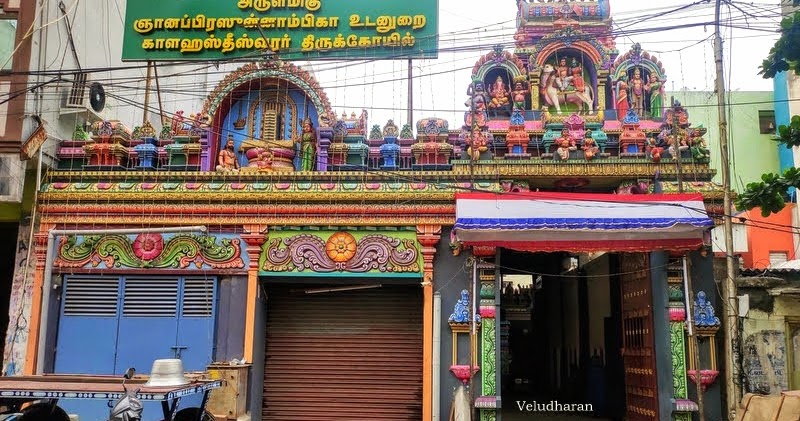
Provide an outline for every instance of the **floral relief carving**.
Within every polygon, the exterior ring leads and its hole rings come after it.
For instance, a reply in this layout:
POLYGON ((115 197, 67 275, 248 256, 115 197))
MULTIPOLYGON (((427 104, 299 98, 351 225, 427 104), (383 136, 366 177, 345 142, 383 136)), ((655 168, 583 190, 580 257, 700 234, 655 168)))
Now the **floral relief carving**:
POLYGON ((314 234, 299 234, 291 237, 271 239, 266 247, 262 270, 273 272, 309 271, 322 273, 341 272, 363 273, 373 271, 403 273, 420 271, 418 260, 418 251, 413 240, 394 238, 384 235, 368 235, 358 240, 350 233, 341 231, 333 234, 326 240, 314 234))
POLYGON ((198 269, 204 268, 221 269, 244 268, 245 264, 241 256, 240 239, 217 238, 212 236, 189 234, 178 234, 165 240, 161 233, 141 233, 132 240, 126 235, 97 235, 80 237, 74 236, 60 236, 57 254, 54 265, 59 268, 96 268, 102 265, 107 268, 163 268, 184 269, 193 266, 198 269))

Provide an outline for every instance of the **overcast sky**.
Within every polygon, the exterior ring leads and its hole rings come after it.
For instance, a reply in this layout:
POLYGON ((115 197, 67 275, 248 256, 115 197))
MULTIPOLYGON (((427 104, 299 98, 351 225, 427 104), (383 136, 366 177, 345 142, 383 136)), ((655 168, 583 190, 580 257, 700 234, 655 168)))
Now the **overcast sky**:
MULTIPOLYGON (((493 45, 500 43, 511 45, 516 27, 516 2, 512 0, 439 0, 439 17, 440 49, 467 48, 472 51, 456 53, 440 53, 438 59, 413 61, 413 120, 434 115, 449 120, 451 130, 463 124, 464 101, 472 67, 481 56, 491 51, 493 45)), ((616 37, 617 48, 622 55, 636 42, 661 60, 667 73, 666 90, 686 89, 709 91, 714 89, 713 26, 665 29, 677 25, 714 21, 714 2, 695 5, 681 12, 667 13, 681 6, 694 3, 687 0, 659 0, 655 3, 636 0, 611 0, 611 13, 615 21, 615 31, 625 33, 616 37), (655 32, 646 32, 651 28, 663 28, 655 32)), ((363 63, 337 63, 313 62, 303 66, 312 69, 329 97, 336 114, 356 112, 365 104, 370 114, 369 124, 384 125, 388 118, 400 126, 407 121, 407 62, 398 60, 363 63)), ((772 82, 758 75, 758 67, 777 37, 774 32, 780 19, 779 0, 757 0, 753 2, 732 2, 740 9, 723 7, 721 22, 738 28, 723 27, 726 86, 731 90, 772 91, 772 82)))

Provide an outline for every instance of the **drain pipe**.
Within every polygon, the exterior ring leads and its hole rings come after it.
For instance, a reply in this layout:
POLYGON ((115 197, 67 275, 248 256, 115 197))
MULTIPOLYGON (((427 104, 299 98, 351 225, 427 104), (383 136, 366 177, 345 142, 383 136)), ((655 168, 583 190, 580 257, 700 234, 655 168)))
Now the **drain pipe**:
POLYGON ((432 381, 432 421, 438 421, 440 412, 440 368, 441 364, 440 360, 441 356, 441 293, 435 292, 433 298, 433 345, 432 362, 433 366, 432 381))
POLYGON ((49 315, 50 296, 52 287, 52 278, 54 254, 53 242, 56 236, 63 235, 83 235, 106 234, 135 234, 156 232, 163 233, 200 232, 207 233, 207 226, 187 226, 185 227, 172 227, 128 229, 63 230, 53 229, 49 230, 48 234, 45 264, 45 269, 42 288, 42 300, 40 312, 37 353, 36 368, 35 374, 42 374, 45 350, 46 329, 45 329, 49 315))

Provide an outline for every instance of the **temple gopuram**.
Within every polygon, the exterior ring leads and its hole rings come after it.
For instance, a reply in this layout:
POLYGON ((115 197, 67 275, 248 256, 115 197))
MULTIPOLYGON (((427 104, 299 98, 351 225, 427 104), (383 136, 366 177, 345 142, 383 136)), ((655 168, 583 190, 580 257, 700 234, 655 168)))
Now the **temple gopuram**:
MULTIPOLYGON (((587 418, 661 421, 690 420, 697 409, 699 382, 707 419, 720 416, 721 403, 716 334, 719 326, 709 233, 722 209, 722 188, 713 183, 704 128, 682 104, 671 104, 663 91, 669 76, 664 63, 638 43, 627 51, 617 50, 608 1, 519 1, 513 49, 493 48, 478 55, 464 89, 463 119, 453 123, 433 115, 414 122, 371 121, 366 109, 336 110, 312 73, 281 60, 246 64, 226 76, 209 94, 201 110, 171 112, 163 124, 108 121, 75 128, 74 136, 58 145, 58 167, 46 175, 36 205, 42 221, 36 231, 36 272, 30 296, 16 283, 11 306, 31 305, 24 373, 86 373, 119 375, 133 365, 143 374, 157 358, 181 358, 186 371, 203 371, 211 366, 241 373, 240 400, 212 396, 206 409, 220 420, 250 415, 250 420, 449 419, 463 390, 477 419, 487 421, 530 411, 529 402, 581 405, 546 411, 576 411, 587 418), (686 304, 700 296, 699 313, 687 318, 686 304), (700 339, 696 349, 689 339, 687 319, 700 339)), ((59 405, 87 420, 108 415, 105 401, 78 405, 63 399, 59 405)))

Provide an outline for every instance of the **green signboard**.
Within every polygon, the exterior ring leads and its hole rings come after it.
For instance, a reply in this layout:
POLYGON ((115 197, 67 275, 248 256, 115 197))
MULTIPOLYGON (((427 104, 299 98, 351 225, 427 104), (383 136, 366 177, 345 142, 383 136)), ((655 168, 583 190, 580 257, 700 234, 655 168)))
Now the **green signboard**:
POLYGON ((259 60, 274 54, 284 60, 392 58, 436 58, 438 45, 438 0, 136 0, 127 0, 122 57, 124 61, 220 60, 233 58, 259 60))

